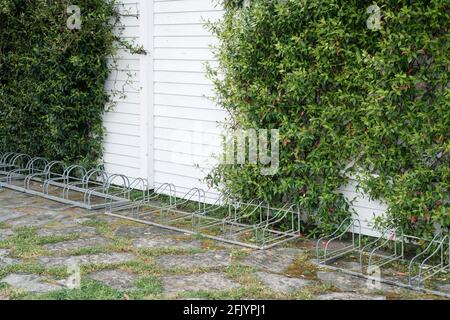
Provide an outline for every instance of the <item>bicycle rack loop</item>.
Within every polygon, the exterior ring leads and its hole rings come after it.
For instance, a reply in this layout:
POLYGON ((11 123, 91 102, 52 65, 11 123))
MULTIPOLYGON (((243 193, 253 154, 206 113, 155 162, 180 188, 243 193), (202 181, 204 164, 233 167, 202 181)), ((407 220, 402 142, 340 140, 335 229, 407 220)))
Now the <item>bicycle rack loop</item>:
MULTIPOLYGON (((394 226, 386 227, 376 239, 361 247, 361 233, 355 234, 360 227, 360 223, 358 219, 346 218, 336 229, 333 233, 319 239, 316 244, 316 257, 318 265, 334 269, 354 275, 373 280, 375 271, 381 272, 381 268, 396 263, 402 265, 406 269, 405 280, 385 279, 380 276, 377 281, 412 289, 421 290, 425 288, 425 281, 441 273, 450 273, 450 235, 445 235, 441 232, 437 233, 432 240, 404 234, 400 227, 394 226), (350 270, 348 266, 336 266, 331 264, 350 255, 359 257, 360 271, 350 270), (346 236, 352 238, 351 244, 333 248, 332 244, 346 236), (405 251, 406 244, 412 246, 420 253, 408 258, 405 251), (428 244, 424 247, 423 243, 428 244)), ((450 294, 430 290, 435 294, 439 294, 450 298, 450 294)))
POLYGON ((293 205, 286 205, 281 208, 274 208, 267 204, 254 201, 248 203, 232 200, 224 196, 212 204, 207 203, 205 191, 194 187, 183 194, 178 192, 174 184, 162 184, 150 192, 148 181, 141 178, 132 179, 120 174, 109 174, 98 168, 89 170, 79 165, 67 165, 60 161, 52 161, 39 157, 33 158, 24 154, 7 153, 1 155, 0 166, 0 185, 10 189, 38 196, 91 210, 105 209, 106 213, 148 224, 192 234, 199 234, 205 237, 253 248, 266 249, 300 237, 301 218, 300 209, 293 205), (133 200, 132 193, 139 196, 133 200))
MULTIPOLYGON (((48 199, 91 210, 104 209, 108 204, 112 206, 121 205, 131 202, 130 196, 132 189, 138 185, 131 185, 127 176, 118 174, 109 174, 100 169, 88 170, 82 166, 78 165, 67 165, 60 161, 50 161, 41 157, 34 157, 21 153, 15 153, 9 152, 0 155, 0 187, 5 187, 14 190, 43 197, 48 199), (119 189, 121 193, 116 194, 119 189)), ((148 185, 143 179, 139 179, 144 188, 148 185)))
POLYGON ((165 183, 160 185, 153 191, 125 206, 107 206, 106 214, 146 224, 190 234, 194 234, 228 243, 256 249, 267 249, 288 241, 300 238, 300 210, 294 206, 279 208, 273 208, 261 203, 244 203, 232 201, 225 196, 220 197, 212 204, 207 204, 205 200, 205 191, 198 188, 193 188, 184 193, 178 193, 174 184, 165 183), (182 200, 178 201, 177 194, 182 200))

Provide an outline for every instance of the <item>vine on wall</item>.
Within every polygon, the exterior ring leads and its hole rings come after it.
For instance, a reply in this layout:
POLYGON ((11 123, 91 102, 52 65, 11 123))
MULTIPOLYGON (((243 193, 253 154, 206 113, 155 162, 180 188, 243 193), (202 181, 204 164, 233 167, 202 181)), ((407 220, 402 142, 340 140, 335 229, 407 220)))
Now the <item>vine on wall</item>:
POLYGON ((22 152, 32 155, 38 155, 54 160, 62 160, 71 163, 80 163, 90 166, 98 164, 102 154, 103 129, 102 116, 113 99, 105 91, 105 82, 116 64, 108 62, 108 57, 113 56, 119 46, 142 54, 141 49, 121 39, 115 28, 120 25, 120 15, 116 2, 112 0, 85 0, 69 1, 39 0, 35 1, 21 0, 0 0, 0 150, 22 152), (72 9, 75 4, 80 10, 72 9))
POLYGON ((262 176, 257 165, 218 165, 208 178, 211 183, 244 200, 255 198, 275 203, 294 202, 314 214, 315 232, 331 231, 349 212, 349 202, 336 190, 347 183, 347 173, 358 174, 359 186, 374 198, 383 198, 390 208, 379 224, 394 223, 401 226, 405 232, 428 237, 438 228, 450 228, 449 189, 450 68, 449 63, 450 39, 448 31, 450 22, 450 5, 444 0, 422 1, 376 1, 379 11, 367 9, 375 4, 371 1, 305 0, 253 0, 244 7, 242 1, 222 1, 226 9, 224 19, 210 26, 221 42, 216 49, 219 67, 209 72, 215 84, 218 104, 230 113, 225 126, 229 129, 248 129, 252 128, 279 129, 281 137, 280 170, 273 176, 262 176))

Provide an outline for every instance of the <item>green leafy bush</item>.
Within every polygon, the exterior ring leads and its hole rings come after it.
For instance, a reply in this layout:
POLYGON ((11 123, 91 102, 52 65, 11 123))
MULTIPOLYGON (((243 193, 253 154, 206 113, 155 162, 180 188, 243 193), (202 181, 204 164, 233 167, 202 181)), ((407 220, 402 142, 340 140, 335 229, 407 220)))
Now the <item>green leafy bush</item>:
POLYGON ((124 45, 114 32, 114 27, 118 25, 120 16, 113 0, 80 0, 75 3, 81 10, 81 29, 68 29, 67 22, 73 13, 66 11, 73 1, 33 0, 0 0, 0 150, 21 152, 74 163, 80 162, 89 165, 95 165, 101 157, 103 134, 102 118, 109 100, 104 87, 112 66, 107 64, 107 57, 112 55, 118 47, 124 45))
POLYGON ((320 232, 328 231, 349 214, 349 204, 337 190, 348 181, 346 173, 358 174, 360 186, 373 197, 384 199, 389 206, 388 214, 381 223, 397 223, 408 233, 430 237, 437 224, 446 229, 450 226, 449 203, 449 134, 450 106, 449 63, 450 41, 448 30, 450 22, 450 6, 445 0, 415 1, 376 1, 381 10, 380 29, 369 28, 368 19, 374 18, 366 11, 373 1, 301 0, 252 0, 250 6, 242 8, 242 1, 225 1, 226 13, 222 20, 210 26, 221 41, 216 50, 220 67, 209 70, 216 87, 218 103, 230 113, 226 129, 251 128, 280 129, 280 170, 273 176, 262 176, 257 165, 218 165, 208 179, 237 197, 262 199, 273 203, 292 202, 299 204, 316 217, 320 232))

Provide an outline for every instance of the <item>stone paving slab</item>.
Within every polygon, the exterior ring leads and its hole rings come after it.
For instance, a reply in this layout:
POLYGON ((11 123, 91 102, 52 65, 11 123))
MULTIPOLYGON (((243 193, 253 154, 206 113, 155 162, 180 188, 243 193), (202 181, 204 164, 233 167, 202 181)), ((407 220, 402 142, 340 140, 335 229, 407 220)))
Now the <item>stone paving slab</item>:
POLYGON ((225 267, 231 265, 231 256, 229 252, 221 250, 215 251, 209 251, 207 252, 188 255, 165 255, 157 257, 156 260, 162 267, 167 269, 176 268, 200 268, 225 267))
POLYGON ((183 292, 208 291, 216 291, 236 289, 242 286, 238 283, 228 278, 222 273, 211 272, 213 273, 194 274, 190 275, 172 276, 166 276, 162 277, 163 287, 164 285, 165 294, 170 295, 183 292))
POLYGON ((68 214, 67 212, 62 211, 57 213, 61 216, 59 216, 57 220, 53 221, 59 224, 62 228, 66 227, 70 227, 79 226, 86 222, 91 220, 90 218, 84 217, 78 215, 72 214, 68 214))
MULTIPOLYGON (((354 276, 346 274, 339 272, 331 272, 318 271, 317 274, 318 279, 326 283, 332 284, 335 287, 342 291, 353 292, 368 292, 374 290, 370 287, 367 279, 354 276)), ((379 290, 397 293, 403 291, 401 288, 383 283, 379 283, 379 290)))
POLYGON ((437 289, 443 292, 450 293, 450 284, 448 283, 446 284, 439 284, 437 285, 437 289))
POLYGON ((110 264, 121 263, 130 261, 135 260, 135 256, 130 253, 101 253, 99 254, 93 254, 76 256, 64 257, 39 257, 38 262, 47 267, 62 267, 75 264, 75 265, 98 264, 110 264))
POLYGON ((54 212, 44 212, 40 213, 28 215, 24 215, 24 216, 14 220, 8 221, 8 224, 16 228, 21 227, 39 227, 49 223, 53 223, 67 218, 66 214, 54 212))
POLYGON ((256 275, 263 284, 268 287, 274 291, 282 293, 291 293, 304 287, 309 285, 313 282, 311 281, 299 278, 292 278, 281 275, 264 272, 257 272, 256 275))
POLYGON ((294 248, 276 248, 278 249, 263 250, 253 251, 246 257, 241 261, 241 264, 266 270, 277 273, 281 273, 296 260, 301 253, 304 252, 303 250, 294 248))
POLYGON ((384 268, 381 270, 382 276, 385 280, 386 280, 403 283, 403 284, 408 285, 409 283, 409 279, 407 273, 399 272, 398 270, 394 270, 390 268, 384 268))
MULTIPOLYGON (((51 201, 42 197, 36 196, 31 196, 27 201, 26 205, 29 206, 34 206, 35 208, 42 209, 47 211, 56 210, 64 210, 72 207, 74 207, 65 203, 55 201, 51 201)), ((23 201, 20 203, 23 204, 23 201)))
POLYGON ((47 293, 52 291, 59 290, 65 288, 60 284, 54 283, 50 283, 46 282, 42 276, 31 274, 17 274, 13 273, 0 280, 0 282, 3 282, 17 289, 32 293, 47 293))
POLYGON ((13 230, 9 229, 0 229, 0 241, 6 239, 14 234, 13 230))
POLYGON ((96 220, 105 222, 109 223, 113 223, 117 222, 122 221, 120 218, 104 214, 102 214, 95 217, 96 220))
POLYGON ((352 271, 357 272, 361 272, 361 265, 359 262, 349 261, 343 261, 341 260, 333 264, 333 266, 352 271))
POLYGON ((386 300, 386 297, 377 295, 368 295, 360 294, 345 292, 344 293, 340 292, 332 292, 334 293, 329 293, 321 295, 320 295, 315 299, 320 300, 386 300))
POLYGON ((129 225, 125 225, 117 228, 114 234, 116 236, 132 238, 148 236, 161 235, 180 235, 180 232, 173 231, 168 229, 160 228, 153 226, 143 226, 129 225))
POLYGON ((12 220, 20 218, 26 216, 26 214, 21 212, 13 211, 9 211, 6 213, 1 213, 0 216, 0 222, 8 222, 8 224, 10 220, 12 220))
POLYGON ((17 192, 7 188, 3 187, 4 188, 0 189, 0 197, 2 200, 2 204, 3 202, 3 200, 10 199, 27 198, 31 198, 32 196, 28 194, 20 192, 17 192))
POLYGON ((183 241, 179 241, 173 238, 166 237, 162 236, 153 236, 151 237, 144 237, 138 238, 133 241, 133 247, 138 248, 157 248, 180 249, 200 249, 202 245, 201 241, 195 240, 189 241, 187 240, 183 241))
MULTIPOLYGON (((71 226, 73 227, 57 228, 53 228, 49 229, 43 228, 38 230, 37 232, 38 236, 60 236, 72 234, 95 234, 96 232, 96 228, 92 227, 82 226, 71 226)), ((1 235, 1 230, 0 233, 1 235)))
MULTIPOLYGON (((0 229, 0 240, 12 235, 14 228, 26 226, 37 227, 38 236, 63 235, 77 233, 89 238, 44 245, 51 250, 64 253, 68 250, 83 248, 85 243, 89 247, 89 239, 102 238, 98 243, 94 240, 90 241, 96 245, 106 239, 96 235, 96 229, 87 223, 103 221, 109 226, 121 224, 115 231, 115 237, 127 237, 133 242, 134 248, 168 248, 205 249, 200 241, 185 237, 182 233, 152 226, 130 223, 123 226, 123 220, 96 212, 91 212, 38 197, 10 191, 0 191, 0 221, 8 228, 0 229)), ((305 250, 295 248, 279 248, 263 251, 257 250, 249 252, 247 256, 241 259, 240 264, 255 267, 259 270, 256 275, 266 287, 282 294, 286 294, 302 288, 315 281, 281 275, 305 250)), ((221 271, 209 272, 201 274, 179 275, 166 275, 162 277, 166 293, 171 294, 179 292, 192 291, 225 290, 239 288, 240 284, 228 278, 221 271)), ((318 275, 322 281, 330 283, 344 292, 335 292, 329 291, 319 296, 319 299, 331 300, 346 299, 384 299, 382 291, 392 291, 392 287, 382 284, 380 292, 368 290, 366 280, 336 272, 328 273, 324 272, 318 275)), ((224 248, 193 254, 164 255, 149 258, 166 269, 212 267, 222 268, 231 265, 230 249, 224 248)), ((115 253, 89 254, 77 256, 57 256, 39 257, 35 259, 46 267, 64 267, 68 265, 103 264, 115 264, 137 259, 132 253, 117 252, 115 253)), ((48 283, 45 277, 31 274, 14 273, 4 277, 11 284, 23 285, 25 290, 46 292, 65 287, 65 282, 58 281, 48 283), (54 286, 49 289, 46 285, 54 286)), ((89 277, 121 291, 132 290, 137 275, 121 270, 103 270, 89 274, 89 277)), ((10 250, 0 248, 0 267, 22 262, 21 260, 9 258, 10 250)), ((357 264, 350 262, 347 267, 356 271, 357 264)), ((315 242, 311 241, 310 249, 314 249, 315 242)), ((215 246, 223 244, 214 242, 215 246)))
POLYGON ((0 192, 1 198, 2 207, 2 211, 0 212, 6 212, 3 210, 10 209, 8 210, 14 209, 21 205, 23 205, 26 201, 27 205, 31 200, 32 198, 31 196, 18 193, 14 194, 14 197, 11 193, 5 194, 4 192, 0 192))
POLYGON ((12 265, 17 264, 21 261, 20 260, 12 258, 6 257, 9 255, 10 251, 11 250, 5 249, 0 249, 0 267, 4 267, 12 265))
POLYGON ((92 221, 92 219, 91 218, 83 217, 73 217, 65 219, 59 222, 63 225, 68 226, 74 226, 79 225, 92 221))
POLYGON ((106 285, 120 291, 130 291, 134 289, 134 283, 137 278, 136 275, 130 272, 119 270, 101 270, 103 271, 94 272, 89 274, 89 277, 106 285))
POLYGON ((111 240, 101 237, 91 237, 89 238, 84 238, 56 243, 48 244, 44 246, 44 247, 51 252, 65 252, 78 249, 82 249, 100 247, 105 246, 111 243, 111 240))
POLYGON ((355 292, 361 291, 367 288, 367 280, 337 272, 326 272, 318 271, 317 274, 318 279, 326 283, 332 284, 335 287, 342 291, 346 291, 355 292))

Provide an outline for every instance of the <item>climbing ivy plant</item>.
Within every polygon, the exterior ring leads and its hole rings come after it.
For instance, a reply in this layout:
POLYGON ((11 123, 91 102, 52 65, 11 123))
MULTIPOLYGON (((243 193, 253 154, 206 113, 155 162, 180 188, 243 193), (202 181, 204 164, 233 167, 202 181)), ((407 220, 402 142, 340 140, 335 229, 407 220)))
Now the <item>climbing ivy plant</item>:
POLYGON ((348 175, 356 176, 358 186, 373 198, 382 199, 389 207, 387 214, 378 220, 379 225, 393 223, 402 227, 406 233, 429 237, 438 229, 450 228, 449 189, 450 68, 449 63, 450 41, 449 33, 450 7, 446 0, 413 1, 381 0, 376 2, 361 0, 253 0, 247 1, 221 1, 226 10, 223 19, 209 25, 220 41, 215 50, 219 66, 208 70, 217 91, 217 103, 230 113, 225 125, 226 129, 247 129, 251 128, 280 129, 280 170, 273 176, 260 175, 259 165, 218 165, 208 177, 210 182, 237 197, 248 199, 256 198, 273 203, 293 202, 298 204, 314 216, 315 232, 329 231, 350 214, 349 203, 338 190, 348 183, 348 175), (379 8, 378 15, 376 10, 368 10, 373 4, 379 8))
POLYGON ((105 91, 105 81, 115 65, 107 60, 121 47, 136 51, 141 50, 132 44, 121 40, 116 28, 120 23, 120 16, 115 0, 79 0, 75 1, 57 0, 0 0, 0 150, 21 152, 54 160, 63 160, 70 163, 97 164, 102 154, 103 129, 102 117, 112 99, 105 91), (70 27, 76 22, 77 12, 69 9, 72 4, 79 7, 80 28, 70 27))

